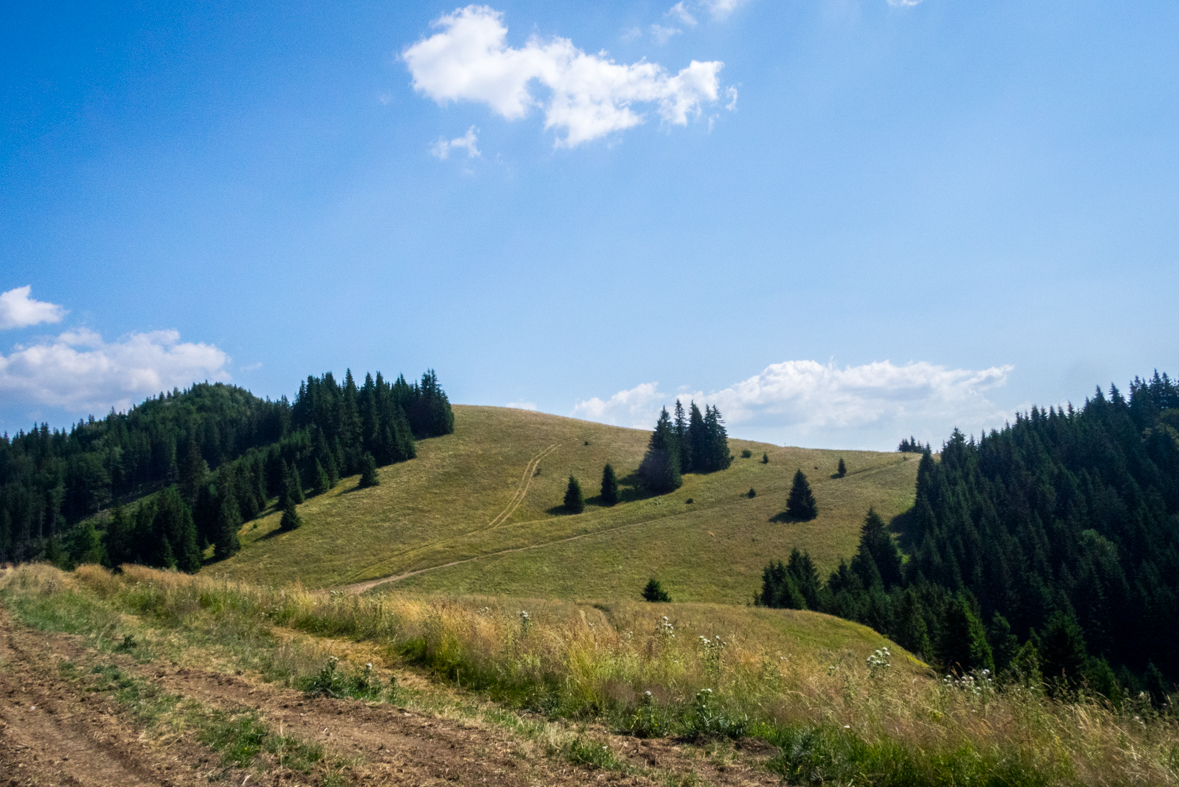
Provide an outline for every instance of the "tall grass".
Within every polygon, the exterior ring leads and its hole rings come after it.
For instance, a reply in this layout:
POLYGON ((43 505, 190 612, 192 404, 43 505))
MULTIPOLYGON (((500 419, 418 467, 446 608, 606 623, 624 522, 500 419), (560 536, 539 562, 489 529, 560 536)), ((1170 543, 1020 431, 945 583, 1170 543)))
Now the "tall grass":
MULTIPOLYGON (((135 568, 118 577, 89 566, 75 572, 80 592, 97 596, 107 606, 153 619, 158 625, 254 632, 261 648, 273 627, 370 642, 408 663, 424 667, 438 677, 507 704, 562 717, 600 720, 624 733, 694 737, 750 734, 779 747, 767 766, 795 783, 1046 785, 1083 784, 1175 784, 1179 779, 1179 725, 1173 715, 1159 715, 1146 703, 1127 702, 1120 712, 1092 697, 1057 703, 1035 686, 995 687, 987 681, 947 682, 902 653, 872 652, 873 639, 855 639, 855 627, 831 628, 831 619, 803 612, 778 622, 779 637, 769 637, 764 610, 637 603, 597 609, 559 601, 385 596, 372 598, 278 589, 135 568)), ((21 569, 9 584, 8 596, 62 592, 70 583, 49 569, 21 569)))

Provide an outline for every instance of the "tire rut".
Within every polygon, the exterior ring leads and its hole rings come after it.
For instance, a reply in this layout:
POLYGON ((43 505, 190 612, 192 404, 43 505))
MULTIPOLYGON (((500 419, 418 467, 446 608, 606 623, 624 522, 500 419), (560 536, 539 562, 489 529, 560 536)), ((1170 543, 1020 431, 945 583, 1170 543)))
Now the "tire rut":
MULTIPOLYGON (((523 502, 541 461, 559 448, 564 443, 558 442, 547 447, 530 459, 514 493, 507 506, 487 524, 469 531, 429 544, 430 548, 479 532, 496 528, 505 523, 523 502)), ((334 587, 328 589, 357 595, 388 582, 395 582, 414 574, 387 576, 334 587)), ((412 549, 395 554, 390 557, 403 557, 417 550, 412 549)))

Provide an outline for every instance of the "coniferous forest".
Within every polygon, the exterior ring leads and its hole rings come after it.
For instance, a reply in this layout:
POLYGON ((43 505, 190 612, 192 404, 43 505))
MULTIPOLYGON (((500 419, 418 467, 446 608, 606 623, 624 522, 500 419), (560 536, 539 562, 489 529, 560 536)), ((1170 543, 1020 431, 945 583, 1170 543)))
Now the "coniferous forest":
POLYGON ((358 385, 349 371, 340 385, 330 372, 303 381, 293 403, 259 398, 234 385, 201 383, 152 398, 126 412, 80 422, 67 431, 49 429, 47 425, 0 439, 0 562, 44 558, 58 563, 101 562, 114 566, 130 562, 196 571, 209 544, 218 558, 237 552, 237 529, 278 497, 281 508, 332 488, 340 478, 360 472, 367 455, 381 466, 414 458, 415 440, 453 432, 453 416, 448 399, 432 370, 412 385, 401 376, 391 384, 378 373, 358 385), (104 532, 96 530, 88 517, 111 508, 104 532))
POLYGON ((1106 394, 1100 390, 1081 407, 1037 409, 975 442, 956 430, 942 448, 939 460, 926 450, 919 466, 915 507, 891 523, 907 556, 903 558, 880 516, 868 511, 857 554, 822 582, 808 555, 795 551, 787 562, 768 565, 756 602, 765 606, 815 609, 865 623, 948 670, 1039 671, 1054 686, 1073 689, 1083 683, 1109 697, 1146 690, 1160 703, 1179 673, 1179 426, 1179 389, 1166 375, 1133 380, 1127 398, 1115 386, 1106 394))

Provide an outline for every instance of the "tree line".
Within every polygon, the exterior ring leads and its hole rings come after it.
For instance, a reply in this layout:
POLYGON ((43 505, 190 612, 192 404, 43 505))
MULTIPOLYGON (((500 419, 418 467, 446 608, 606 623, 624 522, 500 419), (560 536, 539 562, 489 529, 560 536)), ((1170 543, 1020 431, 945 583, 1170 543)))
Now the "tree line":
POLYGON ((271 500, 302 502, 306 494, 324 493, 342 477, 361 472, 370 460, 375 467, 414 458, 417 439, 453 432, 453 416, 448 399, 432 369, 419 382, 408 383, 403 376, 389 384, 379 372, 358 386, 349 370, 341 386, 330 372, 303 382, 293 404, 284 397, 273 403, 232 385, 203 383, 152 398, 122 414, 111 412, 105 419, 80 422, 68 431, 50 431, 47 425, 0 440, 0 561, 19 561, 45 557, 79 563, 102 551, 109 565, 133 562, 195 570, 201 553, 211 544, 220 558, 237 551, 237 528, 263 511, 271 500), (82 521, 113 505, 105 533, 82 521), (126 509, 124 505, 140 497, 138 504, 126 509))
POLYGON ((1128 398, 1112 386, 1107 395, 1100 390, 1081 407, 1035 409, 976 441, 955 430, 937 460, 926 450, 919 464, 915 506, 892 523, 908 553, 904 560, 882 519, 869 510, 856 554, 822 582, 807 553, 793 552, 786 563, 772 563, 765 570, 757 603, 768 606, 813 609, 862 622, 947 669, 1040 670, 1053 685, 1075 687, 1082 682, 1112 698, 1124 690, 1147 690, 1159 702, 1179 674, 1179 560, 1179 387, 1157 371, 1152 379, 1132 381, 1128 398))

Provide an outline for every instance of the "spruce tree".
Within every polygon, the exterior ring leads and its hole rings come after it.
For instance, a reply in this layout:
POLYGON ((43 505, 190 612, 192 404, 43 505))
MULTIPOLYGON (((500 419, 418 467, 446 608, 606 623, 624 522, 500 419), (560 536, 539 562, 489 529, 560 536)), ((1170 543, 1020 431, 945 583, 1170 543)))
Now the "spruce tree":
POLYGON ((298 528, 302 524, 297 512, 293 500, 286 498, 280 523, 280 529, 285 532, 288 532, 298 528))
POLYGON ((578 481, 573 475, 570 475, 564 499, 564 508, 571 513, 581 513, 584 509, 584 499, 582 490, 578 481))
POLYGON ((639 468, 639 474, 646 488, 656 494, 664 494, 673 491, 682 484, 678 447, 672 423, 667 409, 663 408, 648 445, 647 451, 639 468))
POLYGON ((767 452, 763 452, 762 463, 763 464, 767 464, 769 463, 768 454, 767 452))
POLYGON ((642 592, 643 599, 649 602, 666 603, 671 601, 670 595, 661 587, 661 583, 652 577, 649 581, 642 592))
POLYGON ((705 423, 704 416, 693 400, 689 407, 689 415, 686 446, 689 453, 689 460, 687 466, 691 472, 708 472, 704 468, 708 460, 710 450, 708 430, 705 423))
POLYGON ((223 494, 220 504, 217 525, 216 539, 214 543, 214 555, 217 560, 228 558, 240 550, 240 544, 238 532, 242 522, 236 501, 231 490, 226 490, 223 494))
POLYGON ((610 506, 617 504, 619 497, 619 488, 615 473, 611 465, 609 463, 604 466, 601 487, 600 499, 603 505, 610 506))
POLYGON ((792 487, 787 500, 786 515, 792 519, 803 521, 808 521, 815 518, 818 512, 817 502, 804 473, 798 468, 794 477, 792 487))
MULTIPOLYGON (((856 565, 856 560, 869 556, 886 591, 901 584, 903 579, 901 570, 902 562, 900 554, 882 519, 871 506, 861 529, 861 537, 857 556, 853 560, 853 569, 856 565)), ((871 584, 865 579, 866 587, 871 584)))
POLYGON ((371 453, 365 452, 361 458, 361 474, 359 484, 359 488, 367 488, 379 485, 380 481, 375 459, 371 453))
POLYGON ((332 486, 330 479, 321 462, 317 458, 314 463, 314 467, 316 480, 316 494, 325 494, 332 486))
POLYGON ((986 639, 985 629, 975 613, 969 600, 964 595, 960 594, 949 604, 942 633, 941 658, 944 668, 964 675, 974 670, 987 669, 994 672, 993 653, 986 639))
POLYGON ((680 469, 682 473, 691 471, 692 461, 691 447, 688 440, 688 422, 681 401, 677 398, 674 410, 674 430, 680 457, 680 469))
POLYGON ((842 457, 839 460, 837 470, 837 474, 840 479, 846 476, 847 471, 845 463, 842 457))
POLYGON ((1054 690, 1067 689, 1074 689, 1080 684, 1086 663, 1086 649, 1083 633, 1073 614, 1064 612, 1057 612, 1050 620, 1039 640, 1038 647, 1041 659, 1041 668, 1045 679, 1054 690))

